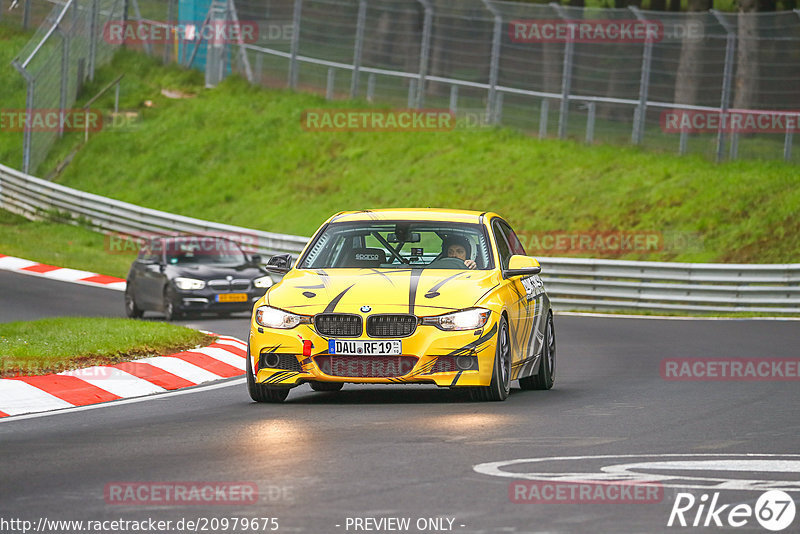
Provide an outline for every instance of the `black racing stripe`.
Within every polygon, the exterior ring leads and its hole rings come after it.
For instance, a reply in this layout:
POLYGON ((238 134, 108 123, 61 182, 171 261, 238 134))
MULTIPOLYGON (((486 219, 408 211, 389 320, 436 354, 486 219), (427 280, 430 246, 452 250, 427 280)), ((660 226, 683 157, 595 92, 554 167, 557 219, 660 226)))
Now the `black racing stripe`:
POLYGON ((274 383, 288 378, 294 374, 299 374, 292 371, 281 371, 273 375, 262 383, 274 383))
POLYGON ((336 306, 343 297, 355 284, 353 284, 346 288, 331 301, 322 313, 329 313, 333 312, 336 306))
POLYGON ((414 310, 416 295, 420 277, 422 273, 423 269, 419 268, 415 268, 411 267, 411 273, 409 291, 409 314, 414 314, 414 310))
POLYGON ((329 275, 322 269, 317 269, 316 272, 321 279, 322 283, 325 288, 329 287, 329 275))
POLYGON ((456 384, 463 372, 464 371, 459 371, 454 378, 450 385, 451 386, 457 385, 456 384))
POLYGON ((439 295, 438 291, 443 285, 452 280, 467 273, 465 272, 460 272, 446 278, 442 280, 438 283, 429 289, 424 296, 427 298, 433 298, 439 295))
POLYGON ((325 288, 325 284, 318 284, 318 285, 298 286, 297 285, 297 289, 321 289, 325 288))
POLYGON ((390 278, 384 273, 374 268, 370 268, 369 270, 372 271, 372 274, 376 274, 381 276, 393 286, 394 286, 394 284, 390 278))
POLYGON ((484 343, 490 339, 494 336, 497 330, 497 323, 495 323, 490 331, 489 331, 477 339, 447 354, 447 356, 455 356, 468 353, 473 349, 484 343))

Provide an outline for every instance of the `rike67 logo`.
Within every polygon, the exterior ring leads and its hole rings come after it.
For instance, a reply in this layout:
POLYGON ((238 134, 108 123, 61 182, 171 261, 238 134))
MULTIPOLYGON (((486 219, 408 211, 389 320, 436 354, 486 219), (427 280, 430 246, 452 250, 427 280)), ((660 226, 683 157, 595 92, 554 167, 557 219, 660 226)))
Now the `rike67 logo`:
POLYGON ((753 519, 765 529, 775 532, 781 531, 789 527, 795 518, 796 510, 795 504, 792 498, 788 493, 778 490, 771 490, 762 494, 757 500, 754 506, 745 503, 735 504, 720 504, 720 492, 714 492, 712 496, 706 493, 697 498, 691 493, 678 493, 668 520, 667 526, 695 527, 726 526, 737 528, 747 525, 754 526, 753 519))

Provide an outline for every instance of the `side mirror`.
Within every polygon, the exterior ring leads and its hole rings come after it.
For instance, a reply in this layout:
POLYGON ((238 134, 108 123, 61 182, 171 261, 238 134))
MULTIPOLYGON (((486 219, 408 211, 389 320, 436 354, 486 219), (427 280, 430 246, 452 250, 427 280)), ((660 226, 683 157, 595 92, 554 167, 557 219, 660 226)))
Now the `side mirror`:
POLYGON ((503 278, 508 278, 514 276, 518 276, 535 275, 541 273, 541 267, 538 261, 532 257, 520 255, 514 255, 510 257, 509 268, 503 270, 503 278))
POLYGON ((290 254, 281 254, 272 256, 267 263, 265 268, 269 271, 280 273, 287 273, 291 268, 292 259, 290 254))
POLYGON ((258 266, 262 263, 262 256, 259 254, 252 254, 250 257, 250 261, 253 265, 258 266))

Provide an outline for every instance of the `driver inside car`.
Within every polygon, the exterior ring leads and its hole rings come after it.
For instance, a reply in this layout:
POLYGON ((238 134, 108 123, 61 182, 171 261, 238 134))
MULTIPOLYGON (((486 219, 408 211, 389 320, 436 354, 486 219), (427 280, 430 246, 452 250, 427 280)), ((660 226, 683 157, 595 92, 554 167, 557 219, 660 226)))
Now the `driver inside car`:
POLYGON ((464 265, 469 269, 476 269, 476 262, 469 258, 471 251, 470 245, 466 239, 460 236, 449 236, 443 241, 442 250, 445 257, 452 258, 456 258, 464 261, 464 265))

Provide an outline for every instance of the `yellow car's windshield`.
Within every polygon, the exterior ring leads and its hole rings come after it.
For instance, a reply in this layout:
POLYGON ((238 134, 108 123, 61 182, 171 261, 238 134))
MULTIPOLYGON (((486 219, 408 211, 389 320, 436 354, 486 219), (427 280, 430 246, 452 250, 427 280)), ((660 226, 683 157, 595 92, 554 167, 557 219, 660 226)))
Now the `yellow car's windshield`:
POLYGON ((473 224, 430 221, 398 222, 372 221, 352 223, 334 223, 327 226, 317 237, 298 263, 297 268, 303 269, 336 268, 376 268, 389 269, 410 268, 466 269, 473 262, 478 270, 492 269, 494 264, 484 229, 480 224, 473 224))

